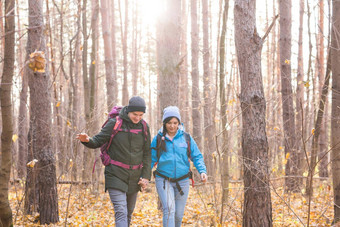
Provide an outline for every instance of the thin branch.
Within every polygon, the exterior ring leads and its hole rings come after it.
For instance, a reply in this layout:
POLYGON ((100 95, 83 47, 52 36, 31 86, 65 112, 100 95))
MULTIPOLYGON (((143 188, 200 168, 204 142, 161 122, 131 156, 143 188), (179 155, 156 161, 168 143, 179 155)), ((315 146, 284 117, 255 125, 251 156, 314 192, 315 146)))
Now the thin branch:
POLYGON ((273 27, 276 20, 279 16, 279 14, 277 14, 274 18, 271 24, 267 30, 265 34, 262 39, 262 42, 264 42, 266 38, 269 34, 272 28, 273 27))

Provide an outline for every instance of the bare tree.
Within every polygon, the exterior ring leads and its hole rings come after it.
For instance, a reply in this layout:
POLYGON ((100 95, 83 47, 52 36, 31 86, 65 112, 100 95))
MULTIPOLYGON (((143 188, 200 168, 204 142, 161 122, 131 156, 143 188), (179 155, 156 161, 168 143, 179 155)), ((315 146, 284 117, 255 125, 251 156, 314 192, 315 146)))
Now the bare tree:
MULTIPOLYGON (((226 113, 227 109, 226 98, 225 89, 226 91, 225 84, 225 64, 226 60, 225 56, 226 50, 226 45, 225 45, 227 30, 228 13, 229 5, 229 0, 225 0, 224 3, 222 28, 219 48, 220 54, 219 72, 220 82, 220 116, 221 120, 222 138, 222 146, 221 144, 222 149, 220 150, 221 156, 221 163, 222 191, 222 208, 227 201, 228 197, 229 175, 228 152, 228 131, 226 130, 227 120, 227 115, 226 113)), ((224 219, 222 214, 221 219, 224 219)), ((222 213, 223 214, 223 207, 222 209, 222 213)))
POLYGON ((210 59, 209 36, 208 10, 208 0, 202 0, 202 9, 203 39, 203 68, 204 72, 203 76, 204 104, 204 158, 207 165, 207 170, 209 175, 214 179, 215 175, 215 166, 213 160, 213 154, 216 150, 216 144, 214 139, 215 137, 215 126, 212 115, 213 110, 212 105, 214 103, 212 97, 212 89, 211 82, 210 65, 209 63, 210 59))
MULTIPOLYGON (((298 164, 299 175, 302 175, 303 171, 302 164, 301 166, 302 162, 304 155, 304 154, 301 148, 302 142, 302 134, 303 130, 302 127, 303 115, 302 117, 303 110, 302 108, 304 104, 304 95, 303 91, 304 87, 303 81, 304 77, 303 56, 303 28, 304 6, 304 0, 300 0, 299 24, 299 28, 298 51, 298 57, 297 61, 298 63, 297 74, 296 97, 296 108, 297 112, 296 119, 296 147, 298 154, 299 161, 298 164)), ((299 184, 301 184, 303 180, 299 180, 299 184)))
POLYGON ((197 18, 197 0, 191 0, 191 64, 192 70, 191 68, 192 86, 192 109, 193 133, 193 137, 197 144, 200 149, 202 148, 202 141, 201 134, 202 130, 201 123, 200 108, 199 75, 198 61, 199 43, 199 30, 197 18))
POLYGON ((8 227, 13 225, 12 215, 12 211, 9 203, 8 190, 11 169, 12 161, 12 145, 13 125, 12 102, 11 98, 12 86, 12 80, 14 73, 15 49, 15 13, 15 0, 5 0, 5 41, 3 73, 2 75, 0 92, 2 124, 1 143, 1 157, 0 180, 0 226, 8 227))
POLYGON ((107 107, 108 111, 114 106, 115 102, 115 94, 114 90, 115 88, 114 83, 114 79, 115 75, 113 71, 112 45, 111 39, 112 40, 110 27, 109 26, 110 19, 109 15, 108 0, 101 0, 101 7, 100 7, 102 19, 102 30, 104 45, 104 51, 105 59, 104 61, 105 65, 106 77, 106 87, 107 103, 107 107))
POLYGON ((264 95, 261 68, 261 53, 263 41, 257 33, 255 12, 256 10, 256 1, 252 0, 248 1, 236 0, 234 10, 235 36, 235 43, 240 73, 241 87, 240 99, 242 112, 242 149, 244 169, 244 197, 243 226, 272 226, 272 209, 269 182, 268 159, 268 145, 266 131, 266 123, 265 118, 266 104, 264 95))
MULTIPOLYGON (((319 0, 319 17, 318 48, 318 52, 317 56, 318 62, 319 87, 320 100, 322 93, 322 85, 325 80, 324 53, 324 35, 325 37, 324 30, 324 0, 319 0)), ((321 123, 319 143, 319 147, 318 158, 320 160, 319 177, 328 177, 328 160, 327 156, 328 144, 327 121, 327 115, 325 114, 321 123)), ((325 98, 325 113, 328 108, 328 102, 325 98)))
POLYGON ((111 3, 109 6, 111 10, 109 10, 110 13, 111 29, 112 55, 113 73, 113 80, 114 86, 113 84, 114 96, 114 100, 112 100, 115 104, 117 101, 118 92, 117 79, 117 69, 116 50, 116 27, 115 8, 115 0, 109 0, 109 3, 111 3))
POLYGON ((46 53, 46 48, 44 32, 43 11, 43 4, 42 0, 29 0, 29 21, 28 38, 26 51, 28 56, 30 56, 30 69, 25 70, 29 79, 30 97, 30 131, 29 129, 30 139, 29 141, 30 145, 29 160, 37 160, 36 164, 28 173, 26 184, 26 197, 25 204, 26 212, 30 213, 33 211, 32 207, 37 209, 40 214, 40 223, 43 224, 55 223, 59 221, 58 210, 57 192, 56 181, 56 171, 55 154, 52 149, 51 122, 51 111, 50 80, 48 66, 45 68, 40 64, 49 58, 43 53, 46 53), (31 201, 32 195, 35 200, 31 201))
POLYGON ((181 9, 181 0, 168 0, 164 2, 166 3, 165 10, 162 18, 159 20, 157 28, 158 37, 157 40, 157 60, 159 73, 160 87, 160 109, 164 109, 166 106, 179 104, 178 90, 179 72, 179 68, 182 62, 181 62, 179 57, 180 49, 180 41, 181 9))
MULTIPOLYGON (((125 14, 124 27, 121 23, 121 37, 123 52, 123 68, 124 66, 123 72, 122 101, 123 105, 127 105, 128 103, 129 96, 128 87, 128 80, 127 76, 128 72, 128 63, 127 54, 128 48, 127 46, 128 30, 129 19, 128 15, 129 10, 128 9, 129 5, 128 4, 128 0, 125 0, 125 14)), ((121 12, 121 6, 120 8, 120 14, 121 12)), ((119 0, 119 4, 120 2, 120 0, 119 0)))
POLYGON ((188 16, 187 11, 187 2, 186 0, 182 0, 181 19, 181 37, 180 58, 184 60, 180 66, 179 90, 179 96, 181 97, 179 106, 181 110, 182 116, 182 122, 184 122, 187 129, 191 128, 190 127, 190 122, 189 118, 190 108, 189 97, 190 91, 189 87, 188 68, 188 52, 187 47, 188 49, 187 38, 188 34, 187 29, 188 16))
POLYGON ((279 0, 280 20, 280 56, 281 78, 282 106, 283 113, 282 114, 284 124, 283 124, 285 140, 284 145, 285 143, 285 156, 287 160, 285 171, 286 176, 285 181, 286 189, 289 191, 299 191, 299 186, 297 178, 293 178, 288 176, 298 176, 298 163, 299 159, 297 154, 295 140, 296 137, 295 132, 295 113, 293 103, 291 76, 291 63, 290 65, 291 57, 291 0, 279 0))
POLYGON ((333 223, 336 223, 340 221, 340 126, 340 108, 339 110, 340 102, 340 43, 339 44, 340 37, 339 33, 340 29, 340 1, 332 0, 332 19, 331 42, 331 50, 332 88, 332 102, 331 125, 331 140, 332 150, 331 154, 332 164, 333 188, 334 198, 334 218, 333 223))
MULTIPOLYGON (((19 108, 18 125, 18 140, 18 160, 17 164, 18 176, 22 180, 26 175, 26 165, 27 161, 28 143, 27 139, 28 133, 28 115, 27 117, 28 109, 28 105, 27 101, 28 95, 28 79, 25 75, 24 59, 23 55, 25 48, 22 43, 22 39, 19 39, 19 56, 18 61, 19 61, 21 81, 20 100, 19 108)), ((18 18, 20 18, 18 0, 16 0, 17 14, 18 18)), ((18 36, 21 37, 20 20, 18 20, 18 36)))

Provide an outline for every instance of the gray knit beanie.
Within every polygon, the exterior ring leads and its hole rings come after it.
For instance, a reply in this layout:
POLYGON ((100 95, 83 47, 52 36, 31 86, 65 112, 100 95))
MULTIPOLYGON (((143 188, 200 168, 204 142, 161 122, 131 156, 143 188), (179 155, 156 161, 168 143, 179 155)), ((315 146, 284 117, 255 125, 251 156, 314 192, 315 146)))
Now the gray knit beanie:
POLYGON ((144 112, 145 114, 146 106, 144 99, 139 96, 135 96, 131 98, 130 97, 129 104, 127 107, 127 112, 132 112, 137 111, 144 112))
POLYGON ((177 106, 170 106, 166 107, 163 111, 163 116, 162 120, 164 123, 164 120, 170 117, 176 117, 181 123, 181 118, 179 110, 177 106))

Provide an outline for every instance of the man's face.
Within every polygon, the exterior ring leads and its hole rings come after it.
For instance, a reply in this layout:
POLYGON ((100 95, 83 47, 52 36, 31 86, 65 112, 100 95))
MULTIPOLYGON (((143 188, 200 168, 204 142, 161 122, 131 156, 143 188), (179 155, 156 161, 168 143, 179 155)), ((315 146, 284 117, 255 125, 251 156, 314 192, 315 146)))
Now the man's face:
POLYGON ((135 112, 130 112, 129 111, 128 116, 134 124, 136 124, 140 121, 142 120, 144 113, 145 112, 137 111, 133 111, 135 112))

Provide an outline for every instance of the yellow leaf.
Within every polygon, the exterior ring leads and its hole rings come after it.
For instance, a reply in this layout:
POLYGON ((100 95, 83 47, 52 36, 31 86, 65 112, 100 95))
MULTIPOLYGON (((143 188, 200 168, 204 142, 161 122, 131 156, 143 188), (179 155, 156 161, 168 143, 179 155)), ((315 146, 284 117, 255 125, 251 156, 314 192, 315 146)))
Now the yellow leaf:
POLYGON ((91 63, 94 64, 96 63, 95 60, 91 63))
POLYGON ((314 136, 315 130, 315 129, 312 129, 312 133, 314 136))
POLYGON ((15 133, 12 137, 12 141, 15 143, 18 138, 18 135, 16 134, 15 133))
POLYGON ((59 107, 61 103, 60 100, 56 105, 56 107, 59 107))
POLYGON ((33 160, 27 163, 27 166, 33 168, 35 165, 37 161, 38 163, 38 160, 37 159, 33 159, 33 160))
POLYGON ((287 153, 286 155, 286 159, 289 159, 290 155, 290 153, 287 153))
POLYGON ((275 132, 276 131, 280 130, 280 128, 278 127, 274 127, 275 132))
POLYGON ((278 148, 281 150, 284 148, 281 146, 278 148))
POLYGON ((307 80, 305 83, 304 81, 304 85, 307 89, 310 85, 308 81, 307 80))
POLYGON ((67 122, 66 122, 68 127, 71 127, 71 123, 68 119, 67 122))
POLYGON ((285 64, 289 65, 290 64, 290 60, 286 59, 285 62, 285 64))

